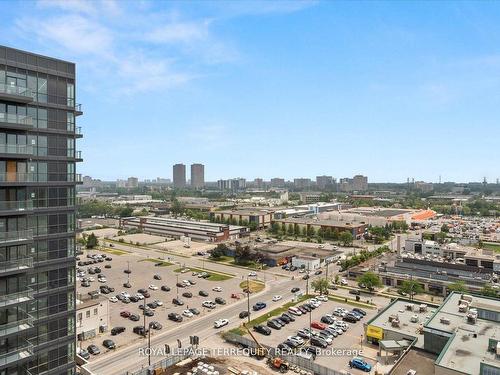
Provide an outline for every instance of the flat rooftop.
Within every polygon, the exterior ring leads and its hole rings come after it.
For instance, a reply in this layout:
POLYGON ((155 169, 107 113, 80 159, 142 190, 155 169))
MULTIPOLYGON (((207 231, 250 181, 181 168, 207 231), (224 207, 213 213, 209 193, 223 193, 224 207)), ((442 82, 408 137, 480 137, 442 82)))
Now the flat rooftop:
POLYGON ((391 373, 391 375, 406 375, 409 369, 417 370, 417 374, 434 374, 434 363, 437 356, 430 353, 425 352, 418 350, 411 349, 404 357, 395 369, 391 373))
MULTIPOLYGON (((459 302, 462 297, 462 293, 452 293, 448 297, 437 311, 435 315, 429 320, 425 327, 432 329, 436 329, 447 332, 454 333, 441 353, 435 364, 446 368, 458 369, 465 373, 476 374, 480 373, 480 362, 488 363, 498 368, 499 363, 494 353, 488 351, 488 346, 490 338, 500 341, 500 323, 478 318, 475 324, 467 321, 466 312, 459 312, 459 302)), ((467 295, 473 297, 469 308, 476 308, 499 312, 500 310, 500 300, 492 298, 483 297, 475 295, 467 295)))
POLYGON ((213 211, 214 214, 224 214, 243 215, 264 215, 273 213, 276 210, 260 209, 237 209, 233 210, 221 210, 213 211))
POLYGON ((301 218, 287 218, 285 219, 277 219, 273 221, 277 222, 294 223, 304 225, 308 224, 313 225, 330 226, 335 227, 348 228, 352 229, 353 228, 357 228, 366 225, 361 223, 351 223, 343 221, 333 220, 317 220, 301 218))
POLYGON ((424 344, 424 335, 418 333, 418 329, 432 316, 437 307, 438 306, 427 304, 427 311, 419 312, 420 303, 402 299, 396 299, 380 313, 367 323, 367 325, 375 326, 383 329, 384 330, 396 332, 405 336, 409 339, 414 338, 418 338, 414 346, 418 348, 423 348, 424 344), (398 326, 393 326, 391 322, 389 322, 389 317, 397 317, 400 322, 398 326), (412 322, 411 319, 415 314, 418 318, 418 322, 412 322), (407 305, 413 304, 413 311, 407 309, 407 305))

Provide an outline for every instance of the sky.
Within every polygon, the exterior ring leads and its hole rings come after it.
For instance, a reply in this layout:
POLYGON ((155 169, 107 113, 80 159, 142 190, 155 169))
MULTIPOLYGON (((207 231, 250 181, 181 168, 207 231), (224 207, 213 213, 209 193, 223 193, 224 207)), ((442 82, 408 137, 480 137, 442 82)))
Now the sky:
POLYGON ((485 176, 491 183, 500 177, 500 2, 473 1, 443 2, 263 1, 62 1, 43 0, 37 1, 0 1, 0 11, 5 22, 0 22, 0 44, 70 61, 77 63, 77 102, 82 103, 84 115, 76 119, 85 136, 77 142, 85 161, 78 165, 78 173, 106 180, 135 176, 141 178, 171 177, 173 163, 204 163, 207 181, 235 177, 257 178, 333 176, 337 178, 366 174, 371 182, 404 182, 408 177, 426 181, 481 181, 485 176))

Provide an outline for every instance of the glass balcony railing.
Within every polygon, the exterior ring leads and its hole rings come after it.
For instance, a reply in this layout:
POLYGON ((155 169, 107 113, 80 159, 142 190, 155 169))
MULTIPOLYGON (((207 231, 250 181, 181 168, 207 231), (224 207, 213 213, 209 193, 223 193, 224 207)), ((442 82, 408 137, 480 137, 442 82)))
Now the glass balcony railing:
POLYGON ((33 299, 33 291, 30 287, 25 290, 8 294, 4 294, 0 295, 0 307, 3 307, 11 305, 20 303, 27 302, 33 299))
POLYGON ((75 174, 75 182, 83 182, 82 175, 80 174, 75 174))
POLYGON ((32 268, 33 268, 33 258, 29 257, 25 257, 27 258, 23 258, 12 260, 0 261, 0 273, 13 271, 20 270, 20 271, 24 270, 28 270, 32 268))
POLYGON ((82 127, 76 127, 75 129, 75 133, 79 135, 80 135, 84 134, 82 132, 82 127))
POLYGON ((0 211, 24 211, 33 209, 33 201, 31 200, 22 200, 20 201, 0 201, 0 211))
POLYGON ((34 347, 29 341, 20 339, 17 348, 12 348, 7 352, 2 352, 0 355, 0 366, 5 366, 18 361, 29 357, 34 354, 34 347))
POLYGON ((75 151, 75 159, 82 159, 82 152, 80 151, 75 151))
POLYGON ((33 126, 33 118, 30 116, 0 112, 0 122, 3 123, 17 124, 20 125, 33 126))
POLYGON ((28 173, 8 172, 1 172, 0 175, 0 182, 35 182, 36 180, 36 174, 32 173, 28 173))
POLYGON ((11 154, 33 155, 33 146, 29 145, 7 144, 0 144, 0 153, 11 154))
POLYGON ((15 321, 0 325, 0 336, 8 335, 12 334, 16 334, 28 329, 32 328, 34 323, 34 319, 31 315, 27 314, 22 314, 26 317, 15 321))
POLYGON ((0 83, 0 93, 8 94, 10 95, 23 96, 31 98, 33 97, 33 93, 32 90, 26 87, 22 87, 9 84, 0 83))
POLYGON ((2 244, 10 242, 14 242, 32 240, 33 238, 33 234, 32 230, 22 230, 20 231, 16 231, 0 232, 0 244, 2 244))

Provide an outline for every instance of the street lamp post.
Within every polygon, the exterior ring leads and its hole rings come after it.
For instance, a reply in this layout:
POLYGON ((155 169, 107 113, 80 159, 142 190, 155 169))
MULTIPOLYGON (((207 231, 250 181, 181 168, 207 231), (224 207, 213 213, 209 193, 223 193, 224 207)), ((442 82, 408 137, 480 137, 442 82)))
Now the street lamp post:
POLYGON ((249 297, 250 293, 249 280, 249 276, 247 275, 247 308, 248 314, 247 318, 247 322, 250 323, 250 301, 249 297))
POLYGON ((179 276, 177 273, 176 278, 176 288, 177 300, 179 297, 179 289, 178 285, 179 281, 178 282, 179 278, 179 276))

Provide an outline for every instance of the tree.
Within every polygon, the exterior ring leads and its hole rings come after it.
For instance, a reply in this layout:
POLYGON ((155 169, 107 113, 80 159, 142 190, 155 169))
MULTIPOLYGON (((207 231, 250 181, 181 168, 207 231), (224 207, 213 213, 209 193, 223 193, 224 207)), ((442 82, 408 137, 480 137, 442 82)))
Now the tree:
POLYGON ((481 290, 481 294, 488 297, 497 297, 497 291, 494 289, 493 289, 491 285, 484 285, 482 289, 481 290))
POLYGON ((234 260, 235 258, 235 263, 240 264, 244 264, 251 260, 251 253, 250 248, 249 246, 245 246, 237 245, 235 251, 234 260))
POLYGON ((304 227, 302 229, 302 235, 303 237, 307 237, 307 229, 308 228, 304 227))
POLYGON ((172 201, 171 207, 170 210, 175 216, 182 214, 183 210, 184 212, 184 207, 180 201, 178 199, 174 198, 172 201))
POLYGON ((328 287, 329 285, 329 281, 325 278, 320 278, 313 281, 312 281, 311 285, 313 289, 321 294, 327 294, 328 287))
POLYGON ((400 291, 409 295, 412 296, 423 292, 423 289, 421 285, 417 281, 411 280, 404 280, 399 289, 400 291))
POLYGON ((226 252, 228 249, 228 247, 224 244, 219 244, 211 251, 210 258, 215 259, 219 259, 223 256, 225 256, 226 252))
POLYGON ((468 289, 464 281, 457 281, 447 286, 447 289, 451 292, 462 292, 460 293, 468 292, 468 289))
POLYGON ((274 222, 271 224, 270 231, 271 233, 276 234, 278 233, 280 228, 278 223, 274 222))
POLYGON ((440 244, 444 243, 447 236, 446 237, 446 233, 441 231, 441 232, 436 233, 436 235, 435 235, 437 240, 440 244))
POLYGON ((89 249, 93 249, 98 246, 98 240, 94 233, 92 233, 87 237, 86 242, 86 248, 89 249))
POLYGON ((343 244, 345 246, 349 246, 353 241, 353 235, 349 232, 345 231, 340 234, 339 239, 343 244))
POLYGON ((441 232, 446 233, 450 232, 449 231, 449 228, 447 224, 443 224, 441 227, 441 232))
POLYGON ((287 231, 288 235, 292 236, 294 233, 294 226, 291 222, 288 226, 288 230, 287 231))
POLYGON ((363 284, 369 289, 373 289, 373 288, 381 286, 381 282, 377 275, 375 273, 371 272, 365 272, 363 275, 359 276, 357 280, 359 284, 363 284))

